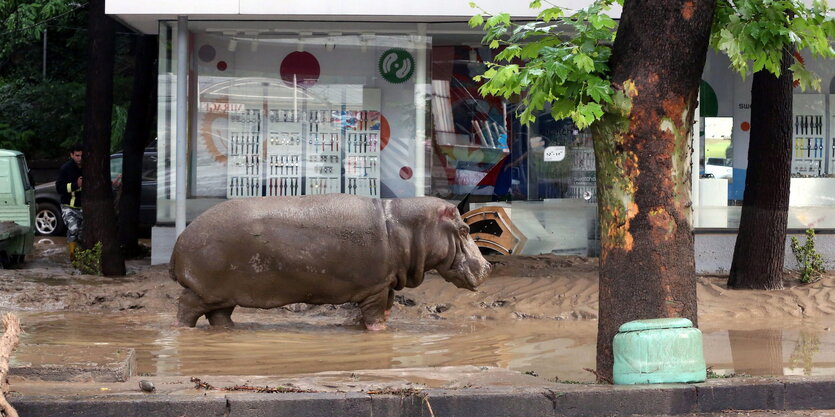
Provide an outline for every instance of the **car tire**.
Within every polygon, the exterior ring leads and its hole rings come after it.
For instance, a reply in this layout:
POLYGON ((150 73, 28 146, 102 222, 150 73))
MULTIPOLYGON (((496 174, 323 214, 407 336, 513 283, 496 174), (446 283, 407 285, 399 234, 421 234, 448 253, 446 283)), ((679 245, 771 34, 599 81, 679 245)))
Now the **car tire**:
POLYGON ((48 202, 39 202, 37 205, 37 210, 35 218, 35 225, 36 233, 41 235, 56 236, 61 236, 65 234, 65 227, 60 210, 55 204, 48 202))

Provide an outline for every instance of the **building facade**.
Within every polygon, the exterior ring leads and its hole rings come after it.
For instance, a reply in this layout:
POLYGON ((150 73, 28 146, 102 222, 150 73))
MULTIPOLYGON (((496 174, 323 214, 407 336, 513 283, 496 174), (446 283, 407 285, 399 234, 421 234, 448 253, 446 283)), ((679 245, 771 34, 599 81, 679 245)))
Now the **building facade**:
MULTIPOLYGON (((425 1, 307 2, 294 0, 270 3, 242 0, 143 2, 107 0, 105 12, 138 31, 159 35, 157 225, 153 231, 153 263, 166 263, 179 228, 210 207, 229 198, 345 193, 381 198, 436 196, 472 208, 489 205, 504 206, 521 237, 511 251, 521 254, 551 253, 587 255, 597 254, 596 185, 591 136, 566 121, 543 116, 530 126, 522 126, 514 116, 517 103, 480 95, 472 77, 481 73, 494 53, 480 44, 481 34, 465 24, 474 11, 466 2, 425 1)), ((698 271, 719 272, 729 269, 744 187, 750 126, 751 76, 744 79, 731 71, 727 58, 711 52, 703 75, 698 123, 693 136, 693 201, 698 271)), ((822 78, 822 92, 795 91, 790 233, 799 235, 810 226, 820 232, 818 245, 832 265, 835 249, 829 231, 835 228, 835 62, 806 58, 807 65, 822 78)), ((523 20, 536 14, 523 2, 489 1, 477 2, 486 11, 505 11, 523 20)), ((578 0, 567 7, 583 7, 578 0)))

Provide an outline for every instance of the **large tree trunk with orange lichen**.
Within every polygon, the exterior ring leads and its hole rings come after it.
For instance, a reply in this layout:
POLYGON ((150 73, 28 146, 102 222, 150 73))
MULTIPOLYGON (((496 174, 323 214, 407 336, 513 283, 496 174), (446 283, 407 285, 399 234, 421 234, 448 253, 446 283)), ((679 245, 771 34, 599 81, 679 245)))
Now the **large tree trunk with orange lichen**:
POLYGON ((633 0, 625 3, 610 62, 615 99, 602 120, 593 125, 598 181, 598 200, 601 234, 599 317, 597 352, 597 370, 599 380, 611 380, 613 363, 612 340, 620 325, 630 320, 669 317, 685 317, 696 323, 697 312, 695 271, 690 192, 691 187, 690 136, 700 79, 706 56, 715 1, 711 0, 694 0, 679 2, 633 0))

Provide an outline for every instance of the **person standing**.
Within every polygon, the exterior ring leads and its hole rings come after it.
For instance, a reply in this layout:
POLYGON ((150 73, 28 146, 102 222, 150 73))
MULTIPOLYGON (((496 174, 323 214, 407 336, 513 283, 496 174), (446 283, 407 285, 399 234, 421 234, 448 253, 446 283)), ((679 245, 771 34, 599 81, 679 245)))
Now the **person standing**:
POLYGON ((62 216, 67 229, 67 239, 69 256, 72 261, 79 242, 81 238, 82 225, 83 221, 82 202, 82 186, 83 182, 82 173, 82 164, 83 148, 81 144, 74 144, 70 149, 69 155, 70 159, 60 169, 58 177, 56 181, 56 188, 61 197, 61 206, 62 216))

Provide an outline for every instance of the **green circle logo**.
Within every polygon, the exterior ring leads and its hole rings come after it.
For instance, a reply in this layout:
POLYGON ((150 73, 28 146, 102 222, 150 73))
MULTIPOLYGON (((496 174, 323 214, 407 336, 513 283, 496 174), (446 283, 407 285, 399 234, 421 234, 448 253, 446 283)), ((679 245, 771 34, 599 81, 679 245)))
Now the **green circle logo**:
POLYGON ((378 66, 381 76, 388 81, 395 84, 402 83, 408 80, 414 74, 415 61, 412 55, 403 49, 394 48, 386 51, 381 55, 378 66))

